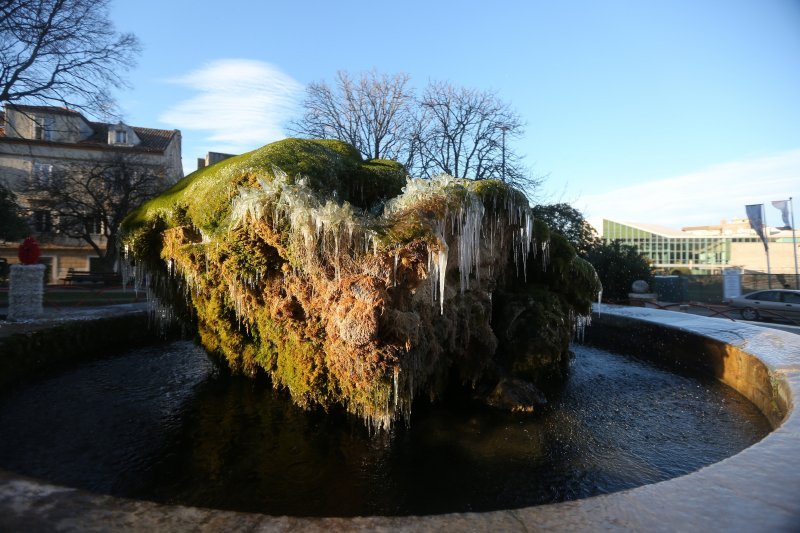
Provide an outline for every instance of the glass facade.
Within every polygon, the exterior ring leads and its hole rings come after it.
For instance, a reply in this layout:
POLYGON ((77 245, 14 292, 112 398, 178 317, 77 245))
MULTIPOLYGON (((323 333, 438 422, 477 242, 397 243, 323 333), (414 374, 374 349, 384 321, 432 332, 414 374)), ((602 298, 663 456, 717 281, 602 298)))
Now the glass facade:
POLYGON ((636 247, 640 253, 650 260, 654 268, 690 268, 702 270, 716 270, 729 266, 732 242, 759 242, 758 237, 697 236, 690 235, 680 236, 664 234, 609 220, 603 219, 603 238, 607 243, 616 240, 636 247))

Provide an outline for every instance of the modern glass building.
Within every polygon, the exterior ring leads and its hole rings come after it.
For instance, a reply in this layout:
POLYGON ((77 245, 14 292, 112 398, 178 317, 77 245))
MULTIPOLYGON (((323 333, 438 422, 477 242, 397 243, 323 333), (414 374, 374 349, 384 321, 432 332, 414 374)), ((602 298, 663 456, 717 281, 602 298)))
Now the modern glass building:
POLYGON ((691 231, 691 229, 680 231, 655 225, 624 223, 603 219, 602 224, 602 237, 607 242, 618 240, 626 244, 635 246, 651 263, 653 267, 658 270, 689 269, 698 273, 709 273, 709 271, 719 271, 731 265, 732 249, 735 243, 760 243, 759 239, 751 230, 749 235, 740 231, 730 235, 725 235, 720 231, 714 232, 709 229, 691 231))

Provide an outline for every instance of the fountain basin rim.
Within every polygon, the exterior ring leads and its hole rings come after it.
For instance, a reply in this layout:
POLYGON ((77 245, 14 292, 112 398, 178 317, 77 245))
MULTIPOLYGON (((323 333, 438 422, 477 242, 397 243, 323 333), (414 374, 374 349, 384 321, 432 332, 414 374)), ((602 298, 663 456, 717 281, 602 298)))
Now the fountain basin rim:
POLYGON ((210 530, 326 531, 331 529, 354 531, 394 530, 401 531, 435 530, 526 531, 533 529, 592 531, 603 528, 645 530, 726 530, 775 531, 788 530, 800 523, 800 471, 800 418, 793 406, 800 395, 800 335, 725 320, 654 309, 597 305, 592 318, 597 327, 655 328, 687 335, 714 348, 742 355, 766 372, 752 374, 752 379, 767 379, 780 406, 775 429, 761 441, 731 457, 687 475, 625 491, 573 501, 509 510, 407 517, 308 518, 284 517, 160 504, 95 494, 0 471, 0 529, 36 531, 65 530, 69 531, 210 530))

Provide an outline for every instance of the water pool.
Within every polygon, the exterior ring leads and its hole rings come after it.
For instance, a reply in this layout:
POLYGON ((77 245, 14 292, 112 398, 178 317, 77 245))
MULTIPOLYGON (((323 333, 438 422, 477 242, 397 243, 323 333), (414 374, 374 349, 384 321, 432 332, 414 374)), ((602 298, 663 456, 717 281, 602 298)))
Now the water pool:
POLYGON ((283 393, 272 390, 268 382, 218 374, 201 349, 188 341, 133 350, 82 365, 0 398, 0 468, 91 491, 167 503, 300 516, 405 515, 515 508, 580 498, 617 491, 682 475, 734 454, 763 438, 771 429, 766 419, 742 396, 714 380, 673 373, 637 359, 586 346, 573 345, 576 356, 566 386, 543 412, 532 415, 511 415, 473 405, 415 405, 411 428, 399 427, 387 434, 369 435, 360 421, 339 413, 304 412, 292 404, 283 393))

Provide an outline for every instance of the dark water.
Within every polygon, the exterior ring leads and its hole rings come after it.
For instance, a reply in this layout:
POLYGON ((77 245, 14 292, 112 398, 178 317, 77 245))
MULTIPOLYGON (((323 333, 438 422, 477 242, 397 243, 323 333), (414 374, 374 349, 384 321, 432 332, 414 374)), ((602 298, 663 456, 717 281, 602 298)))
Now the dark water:
POLYGON ((169 503, 302 516, 405 515, 511 508, 578 498, 625 489, 685 474, 734 454, 762 438, 770 429, 766 419, 744 398, 716 382, 680 376, 628 357, 584 346, 574 346, 576 359, 567 388, 545 412, 533 416, 508 415, 482 408, 460 409, 448 406, 415 406, 411 429, 399 428, 389 434, 369 436, 360 423, 345 416, 302 412, 263 382, 217 375, 202 350, 187 342, 178 342, 95 361, 0 399, 0 468, 92 491, 169 503))

